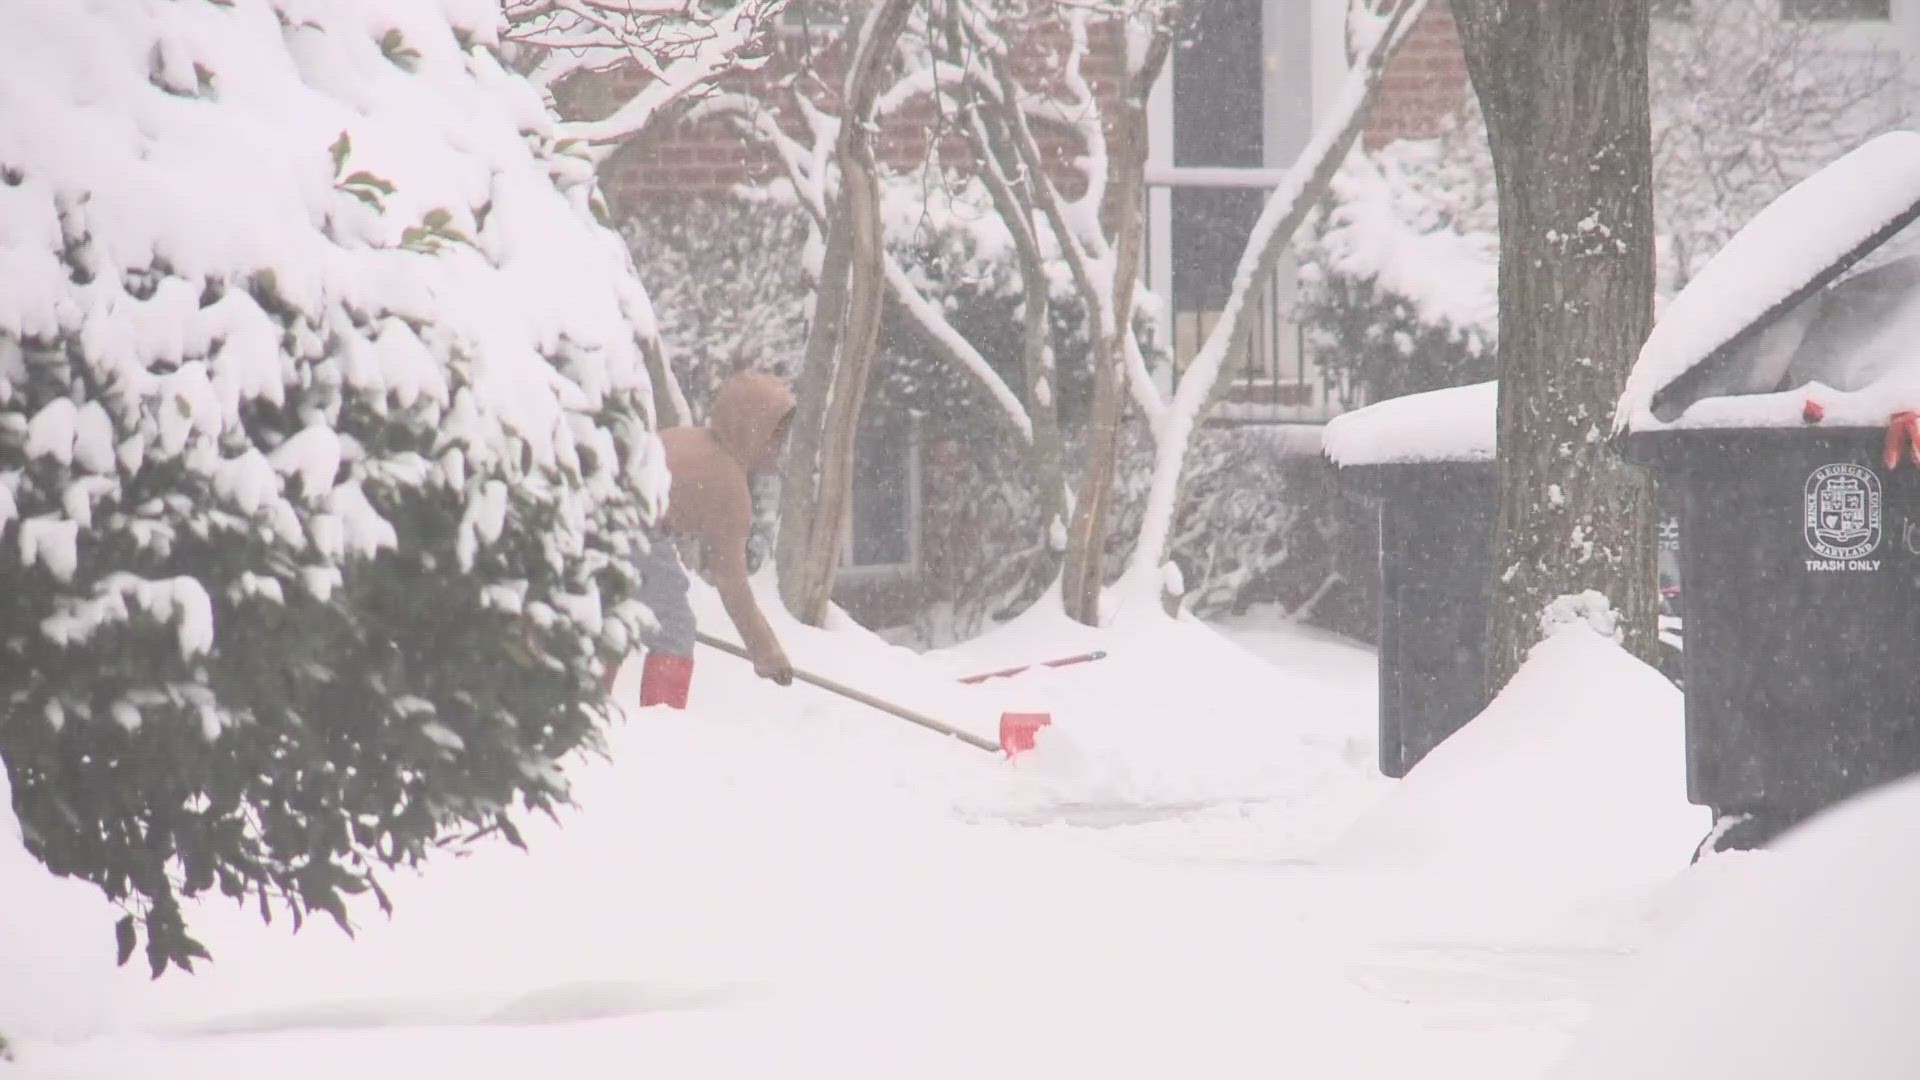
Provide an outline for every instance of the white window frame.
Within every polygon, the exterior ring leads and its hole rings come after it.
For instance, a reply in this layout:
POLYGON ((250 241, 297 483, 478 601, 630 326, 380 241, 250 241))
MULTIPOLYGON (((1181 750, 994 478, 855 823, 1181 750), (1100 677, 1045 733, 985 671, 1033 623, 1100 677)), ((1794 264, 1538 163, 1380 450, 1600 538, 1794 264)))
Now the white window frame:
MULTIPOLYGON (((1284 176, 1299 148, 1280 144, 1281 127, 1275 102, 1298 89, 1288 84, 1303 74, 1267 63, 1263 91, 1264 167, 1195 167, 1174 165, 1173 69, 1181 54, 1176 50, 1148 99, 1149 152, 1146 173, 1148 218, 1144 275, 1147 285, 1164 303, 1162 332, 1168 345, 1173 347, 1180 313, 1173 309, 1172 192, 1174 188, 1254 188, 1272 190, 1284 176)), ((1270 57, 1277 53, 1285 35, 1307 34, 1308 69, 1304 74, 1311 98, 1312 127, 1316 128, 1340 94, 1349 68, 1345 37, 1347 0, 1261 0, 1263 51, 1270 57)), ((1298 371, 1298 380, 1274 382, 1273 386, 1312 386, 1309 403, 1298 405, 1262 405, 1251 407, 1250 415, 1281 420, 1322 420, 1338 409, 1322 372, 1304 356, 1294 304, 1297 290, 1296 269, 1289 253, 1277 269, 1266 309, 1283 322, 1277 331, 1279 369, 1298 371)), ((1172 393, 1173 364, 1152 373, 1163 394, 1172 393)), ((1312 133, 1297 133, 1304 144, 1312 133)))

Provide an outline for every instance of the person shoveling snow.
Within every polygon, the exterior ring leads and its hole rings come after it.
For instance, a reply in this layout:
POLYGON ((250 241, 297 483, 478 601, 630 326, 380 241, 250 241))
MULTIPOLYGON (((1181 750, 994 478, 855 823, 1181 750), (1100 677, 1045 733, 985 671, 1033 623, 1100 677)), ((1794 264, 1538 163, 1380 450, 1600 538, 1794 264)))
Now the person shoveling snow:
POLYGON ((749 586, 746 546, 752 524, 750 477, 775 468, 796 403, 783 379, 745 371, 728 378, 717 390, 707 425, 671 427, 660 432, 671 480, 664 537, 655 541, 644 570, 643 598, 652 610, 660 628, 647 640, 639 706, 665 705, 685 709, 692 675, 696 623, 688 597, 689 582, 676 544, 680 538, 700 543, 714 584, 758 674, 783 686, 793 682, 793 668, 749 586))

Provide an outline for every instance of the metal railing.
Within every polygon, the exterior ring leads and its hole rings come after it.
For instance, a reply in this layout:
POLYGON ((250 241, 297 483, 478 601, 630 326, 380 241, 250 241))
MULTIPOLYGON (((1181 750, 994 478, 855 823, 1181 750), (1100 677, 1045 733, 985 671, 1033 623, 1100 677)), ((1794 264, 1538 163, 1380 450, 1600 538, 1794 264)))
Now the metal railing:
MULTIPOLYGON (((1304 329, 1296 315, 1293 271, 1285 264, 1252 300, 1229 358, 1213 417, 1227 422, 1322 422, 1345 410, 1351 395, 1313 361, 1304 329)), ((1171 198, 1148 198, 1147 205, 1145 276, 1167 306, 1175 373, 1180 374, 1218 318, 1217 310, 1179 310, 1169 287, 1172 271, 1171 198)), ((1148 165, 1145 178, 1149 190, 1204 189, 1270 190, 1282 182, 1287 172, 1283 169, 1148 165)))

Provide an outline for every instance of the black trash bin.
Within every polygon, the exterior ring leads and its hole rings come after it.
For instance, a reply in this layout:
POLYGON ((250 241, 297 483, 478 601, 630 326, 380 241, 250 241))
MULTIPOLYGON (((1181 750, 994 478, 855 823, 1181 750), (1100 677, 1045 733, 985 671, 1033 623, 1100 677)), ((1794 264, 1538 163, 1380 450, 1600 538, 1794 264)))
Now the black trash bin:
POLYGON ((1485 622, 1492 575, 1492 546, 1498 496, 1494 459, 1496 390, 1488 383, 1396 398, 1338 417, 1328 426, 1324 446, 1348 489, 1376 504, 1379 523, 1379 767, 1386 776, 1401 778, 1433 748, 1485 708, 1485 622))
POLYGON ((1920 503, 1920 474, 1911 467, 1889 471, 1880 462, 1883 431, 1719 431, 1647 432, 1627 437, 1628 452, 1681 494, 1682 573, 1687 584, 1684 660, 1689 799, 1713 810, 1721 831, 1714 846, 1753 847, 1814 812, 1865 789, 1920 769, 1920 503))
POLYGON ((1863 790, 1920 770, 1920 472, 1911 458, 1891 469, 1883 459, 1892 413, 1920 406, 1901 397, 1904 370, 1920 374, 1920 342, 1900 329, 1920 308, 1920 256, 1910 256, 1843 279, 1846 271, 1920 216, 1920 135, 1898 133, 1876 139, 1790 191, 1756 218, 1675 299, 1649 338, 1620 404, 1618 442, 1628 457, 1651 467, 1664 487, 1679 494, 1681 567, 1685 582, 1685 672, 1688 797, 1716 814, 1703 850, 1756 847, 1807 816, 1863 790))

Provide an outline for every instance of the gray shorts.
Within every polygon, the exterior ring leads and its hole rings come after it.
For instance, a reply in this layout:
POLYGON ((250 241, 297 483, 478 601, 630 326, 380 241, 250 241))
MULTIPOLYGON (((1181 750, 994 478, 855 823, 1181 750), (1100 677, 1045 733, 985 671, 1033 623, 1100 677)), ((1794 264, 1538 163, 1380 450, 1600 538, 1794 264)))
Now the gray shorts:
POLYGON ((643 635, 643 642, 650 651, 683 656, 692 654, 695 646, 696 623, 688 595, 690 584, 688 575, 680 560, 675 540, 663 530, 652 538, 650 551, 641 559, 642 579, 639 597, 650 609, 658 625, 657 629, 643 635))

